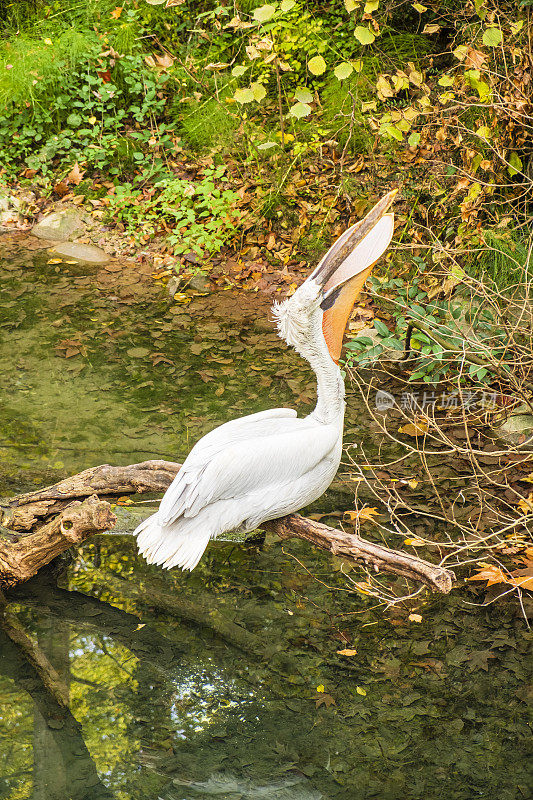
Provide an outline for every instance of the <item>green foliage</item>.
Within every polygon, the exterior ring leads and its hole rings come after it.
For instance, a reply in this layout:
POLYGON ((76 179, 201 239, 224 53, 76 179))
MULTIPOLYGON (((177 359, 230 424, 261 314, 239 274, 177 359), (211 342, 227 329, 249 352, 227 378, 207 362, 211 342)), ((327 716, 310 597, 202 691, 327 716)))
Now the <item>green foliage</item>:
MULTIPOLYGON (((408 282, 401 278, 393 278, 385 282, 372 278, 372 291, 379 296, 390 289, 394 297, 394 328, 392 332, 379 318, 374 320, 375 337, 359 336, 346 344, 348 365, 368 366, 378 361, 386 350, 405 351, 409 359, 403 363, 409 373, 408 380, 436 384, 444 379, 462 378, 488 384, 495 377, 494 362, 500 362, 503 372, 512 370, 505 364, 513 355, 508 352, 506 335, 497 333, 495 314, 489 309, 473 306, 471 300, 460 295, 451 299, 428 298, 428 294, 421 286, 420 277, 415 277, 408 282)), ((417 259, 419 269, 426 269, 422 259, 417 259)))
POLYGON ((229 189, 220 189, 220 183, 224 173, 224 166, 211 169, 205 169, 202 180, 195 183, 170 176, 155 183, 152 190, 148 194, 128 183, 117 187, 114 194, 110 196, 109 209, 114 219, 122 222, 128 234, 138 240, 145 235, 151 236, 170 227, 172 231, 167 238, 175 253, 180 254, 192 251, 199 255, 208 255, 219 251, 233 230, 236 213, 234 207, 239 195, 229 189))
MULTIPOLYGON (((125 137, 141 138, 131 126, 147 123, 164 112, 165 100, 162 90, 167 77, 146 66, 141 50, 132 43, 140 31, 134 9, 127 12, 121 24, 111 25, 107 43, 103 43, 97 32, 89 27, 66 27, 64 16, 59 14, 52 31, 48 22, 42 36, 36 36, 47 20, 35 25, 31 31, 7 39, 0 48, 0 108, 5 109, 0 115, 0 162, 12 173, 23 165, 46 175, 60 164, 65 167, 77 161, 101 169, 113 165, 116 173, 131 162, 135 144, 125 146, 125 137)), ((87 8, 94 13, 97 4, 89 3, 87 8)))

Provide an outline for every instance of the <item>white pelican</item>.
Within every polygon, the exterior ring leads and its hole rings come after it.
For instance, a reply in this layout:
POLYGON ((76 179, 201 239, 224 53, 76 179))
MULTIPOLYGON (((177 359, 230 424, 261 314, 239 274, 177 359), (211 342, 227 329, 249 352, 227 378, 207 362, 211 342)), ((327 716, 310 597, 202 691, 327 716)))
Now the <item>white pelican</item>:
POLYGON ((149 563, 191 570, 197 565, 210 540, 228 531, 250 532, 263 522, 292 513, 314 501, 327 489, 336 474, 341 459, 345 399, 344 384, 338 364, 345 327, 357 297, 373 266, 386 249, 393 235, 394 217, 388 210, 396 193, 395 189, 381 199, 367 215, 339 238, 312 273, 291 297, 273 308, 280 336, 311 364, 317 378, 317 404, 306 418, 298 418, 295 410, 284 408, 272 409, 227 422, 208 433, 193 447, 181 469, 162 499, 158 510, 135 529, 139 551, 149 563))

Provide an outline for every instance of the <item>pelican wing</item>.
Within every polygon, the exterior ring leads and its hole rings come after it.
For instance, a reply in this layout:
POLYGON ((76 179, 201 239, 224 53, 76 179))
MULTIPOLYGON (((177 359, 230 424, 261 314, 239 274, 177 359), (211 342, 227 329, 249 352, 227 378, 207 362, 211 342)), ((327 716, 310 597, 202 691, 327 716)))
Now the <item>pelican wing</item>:
POLYGON ((320 424, 311 418, 298 419, 295 412, 288 409, 277 409, 226 423, 208 434, 196 444, 162 501, 158 513, 159 525, 168 526, 181 517, 194 517, 206 506, 221 500, 243 497, 250 492, 276 484, 293 482, 314 468, 336 445, 339 435, 338 426, 320 424))

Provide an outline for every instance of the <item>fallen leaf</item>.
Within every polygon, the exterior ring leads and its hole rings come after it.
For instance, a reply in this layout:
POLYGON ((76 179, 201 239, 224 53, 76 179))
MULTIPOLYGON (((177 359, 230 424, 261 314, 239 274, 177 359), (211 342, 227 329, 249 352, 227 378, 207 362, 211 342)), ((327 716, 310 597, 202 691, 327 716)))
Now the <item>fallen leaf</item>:
POLYGON ((336 651, 337 653, 338 654, 344 656, 349 657, 353 656, 357 654, 357 651, 354 649, 347 648, 345 649, 336 651))
POLYGON ((408 618, 411 622, 421 623, 423 621, 423 617, 419 614, 415 613, 411 613, 408 618))
POLYGON ((356 693, 362 696, 366 696, 367 694, 366 690, 363 688, 359 686, 356 686, 356 693))
POLYGON ((336 704, 335 700, 330 694, 324 693, 318 695, 314 698, 312 698, 316 700, 316 706, 317 708, 324 704, 328 709, 332 705, 336 704))
POLYGON ((68 182, 75 185, 79 185, 83 178, 84 172, 82 172, 79 166, 78 162, 76 162, 70 171, 67 177, 68 182))
POLYGON ((408 423, 398 429, 398 432, 414 437, 423 436, 428 432, 429 426, 427 420, 420 420, 412 423, 408 423))
POLYGON ((374 507, 365 507, 361 509, 353 511, 346 511, 344 515, 345 518, 352 522, 364 522, 366 521, 375 522, 374 517, 380 515, 380 512, 374 507))

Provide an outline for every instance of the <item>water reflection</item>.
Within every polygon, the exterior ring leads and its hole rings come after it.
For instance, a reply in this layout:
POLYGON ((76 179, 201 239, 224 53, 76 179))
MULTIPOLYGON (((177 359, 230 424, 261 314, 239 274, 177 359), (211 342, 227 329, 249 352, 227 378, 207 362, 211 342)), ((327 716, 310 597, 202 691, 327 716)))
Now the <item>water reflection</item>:
MULTIPOLYGON (((432 602, 427 611, 428 623, 413 630, 403 618, 387 619, 360 606, 356 625, 341 617, 347 603, 314 583, 305 585, 305 575, 284 573, 287 562, 274 542, 258 552, 255 566, 245 570, 227 561, 227 544, 215 549, 197 576, 164 576, 168 602, 161 609, 161 574, 137 562, 131 542, 104 536, 98 571, 76 562, 68 572, 69 589, 58 587, 43 574, 9 595, 9 611, 58 674, 60 686, 69 687, 69 710, 61 707, 31 662, 29 652, 2 634, 2 714, 0 750, 4 779, 3 797, 164 798, 283 798, 301 800, 402 797, 425 798, 484 796, 519 797, 528 780, 524 751, 529 732, 522 718, 527 647, 521 623, 508 608, 495 613, 467 609, 452 598, 432 602), (207 600, 219 601, 221 612, 257 636, 268 629, 261 653, 247 653, 215 634, 208 612, 202 626, 183 619, 183 600, 196 597, 200 608, 207 608, 207 600), (357 645, 357 659, 348 660, 336 655, 339 644, 327 620, 333 615, 357 645), (145 599, 132 604, 129 583, 144 587, 145 599), (334 700, 332 706, 320 703, 319 683, 334 700), (172 614, 171 597, 176 596, 176 612, 172 614), (299 579, 305 591, 292 588, 299 579)), ((320 574, 320 556, 312 564, 320 574)))

